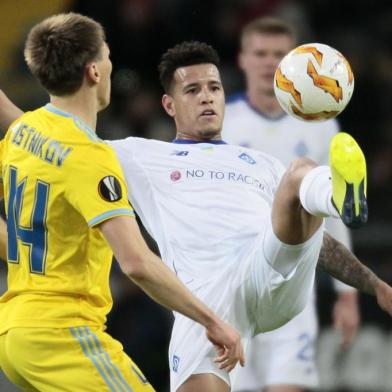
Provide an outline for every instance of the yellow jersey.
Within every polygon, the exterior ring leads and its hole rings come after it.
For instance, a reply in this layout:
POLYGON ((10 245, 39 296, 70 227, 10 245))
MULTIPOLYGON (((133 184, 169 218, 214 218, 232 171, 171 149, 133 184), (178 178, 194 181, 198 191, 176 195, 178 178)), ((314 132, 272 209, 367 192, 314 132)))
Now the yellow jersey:
POLYGON ((113 305, 109 285, 109 275, 113 253, 97 225, 115 216, 126 215, 134 216, 133 210, 128 202, 126 185, 121 168, 113 150, 79 119, 49 104, 44 107, 24 114, 12 124, 1 143, 0 154, 0 163, 7 217, 8 241, 8 290, 0 299, 0 334, 14 327, 51 327, 60 328, 81 325, 102 326, 106 321, 106 316, 113 305))

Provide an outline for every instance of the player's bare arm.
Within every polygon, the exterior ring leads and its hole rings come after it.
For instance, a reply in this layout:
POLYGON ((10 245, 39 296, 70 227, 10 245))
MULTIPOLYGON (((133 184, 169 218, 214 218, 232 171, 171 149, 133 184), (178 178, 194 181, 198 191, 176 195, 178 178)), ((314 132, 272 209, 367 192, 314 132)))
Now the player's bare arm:
POLYGON ((16 106, 6 95, 0 88, 0 130, 4 132, 7 130, 10 124, 23 114, 23 111, 16 106))
POLYGON ((101 223, 100 228, 113 250, 123 272, 157 302, 166 307, 181 313, 203 325, 206 329, 208 339, 215 345, 219 347, 216 360, 221 368, 230 371, 234 368, 238 361, 244 366, 244 355, 239 333, 230 326, 222 321, 195 297, 191 293, 177 278, 173 272, 150 250, 145 243, 135 220, 128 217, 120 216, 101 223))
POLYGON ((392 288, 385 282, 379 278, 367 267, 359 261, 357 257, 353 254, 342 244, 326 233, 325 234, 318 262, 319 267, 337 279, 367 294, 376 296, 378 304, 381 308, 392 316, 392 288))

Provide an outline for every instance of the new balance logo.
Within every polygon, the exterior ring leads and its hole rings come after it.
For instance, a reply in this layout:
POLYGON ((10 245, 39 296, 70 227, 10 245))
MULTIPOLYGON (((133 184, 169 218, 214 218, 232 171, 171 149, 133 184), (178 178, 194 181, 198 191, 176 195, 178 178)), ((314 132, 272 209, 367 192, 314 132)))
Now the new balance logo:
POLYGON ((189 151, 180 151, 176 150, 172 152, 171 155, 182 156, 187 156, 189 153, 189 151))

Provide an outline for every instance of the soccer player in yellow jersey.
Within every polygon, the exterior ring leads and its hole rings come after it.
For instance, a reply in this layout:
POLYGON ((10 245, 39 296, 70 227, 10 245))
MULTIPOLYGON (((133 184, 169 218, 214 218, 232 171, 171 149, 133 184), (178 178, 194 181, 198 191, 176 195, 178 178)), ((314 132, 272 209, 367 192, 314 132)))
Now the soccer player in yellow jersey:
POLYGON ((123 351, 121 344, 104 332, 106 316, 112 305, 108 279, 113 251, 123 271, 150 296, 163 305, 182 313, 205 326, 209 338, 218 348, 217 363, 229 372, 239 360, 243 364, 243 352, 238 332, 220 320, 190 293, 147 247, 140 234, 132 208, 127 201, 127 190, 121 169, 112 149, 95 135, 96 114, 109 104, 111 64, 102 26, 89 18, 72 13, 53 16, 36 25, 29 34, 25 48, 25 58, 30 69, 49 93, 50 104, 20 116, 10 127, 1 145, 1 167, 7 216, 8 242, 8 290, 0 300, 0 366, 9 379, 25 391, 114 392, 149 391, 153 389, 138 368, 123 351))

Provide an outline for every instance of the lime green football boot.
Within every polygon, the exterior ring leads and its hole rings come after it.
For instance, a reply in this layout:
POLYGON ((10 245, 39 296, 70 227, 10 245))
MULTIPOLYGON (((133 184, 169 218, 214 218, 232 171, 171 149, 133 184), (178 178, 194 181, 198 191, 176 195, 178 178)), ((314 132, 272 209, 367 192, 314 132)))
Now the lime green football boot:
POLYGON ((340 216, 345 225, 351 228, 357 228, 367 222, 368 218, 368 208, 366 196, 367 192, 366 160, 361 149, 354 139, 349 134, 341 132, 336 135, 332 140, 330 146, 330 166, 332 174, 332 184, 333 192, 332 201, 340 216))

